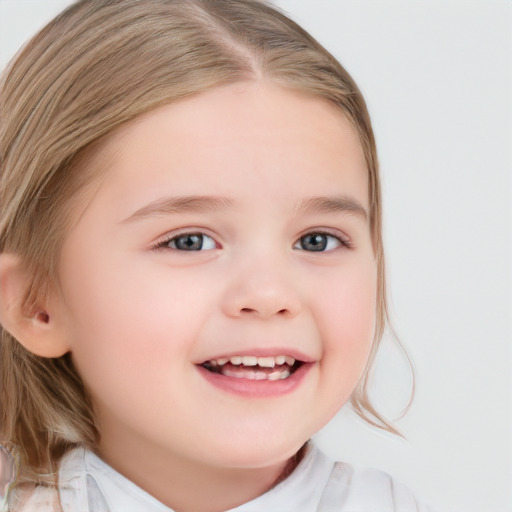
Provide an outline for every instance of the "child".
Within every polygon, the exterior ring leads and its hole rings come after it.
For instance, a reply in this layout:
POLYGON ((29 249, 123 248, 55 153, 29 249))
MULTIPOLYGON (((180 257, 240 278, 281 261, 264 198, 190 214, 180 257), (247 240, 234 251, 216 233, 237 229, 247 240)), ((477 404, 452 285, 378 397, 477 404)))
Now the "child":
POLYGON ((5 73, 1 91, 1 248, 0 261, 3 386, 1 440, 16 445, 21 468, 7 510, 83 512, 358 511, 423 511, 411 493, 384 473, 332 462, 308 441, 348 400, 370 424, 397 433, 371 405, 367 391, 368 375, 387 319, 381 229, 381 204, 375 144, 366 107, 357 86, 335 59, 303 30, 266 3, 255 0, 81 0, 66 10, 30 42, 5 73))

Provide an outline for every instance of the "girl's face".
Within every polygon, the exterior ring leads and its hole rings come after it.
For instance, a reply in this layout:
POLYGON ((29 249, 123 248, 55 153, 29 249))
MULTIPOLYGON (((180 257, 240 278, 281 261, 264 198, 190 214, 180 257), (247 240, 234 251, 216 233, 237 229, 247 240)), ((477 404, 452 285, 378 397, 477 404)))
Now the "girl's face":
POLYGON ((337 108, 320 99, 262 82, 230 85, 160 108, 126 125, 109 140, 101 155, 110 166, 97 191, 64 241, 61 271, 62 304, 70 350, 79 371, 92 396, 101 424, 100 452, 118 461, 128 460, 134 453, 160 453, 170 462, 178 460, 220 468, 262 468, 288 459, 345 404, 361 375, 374 335, 376 303, 376 267, 369 230, 367 167, 356 132, 337 108))

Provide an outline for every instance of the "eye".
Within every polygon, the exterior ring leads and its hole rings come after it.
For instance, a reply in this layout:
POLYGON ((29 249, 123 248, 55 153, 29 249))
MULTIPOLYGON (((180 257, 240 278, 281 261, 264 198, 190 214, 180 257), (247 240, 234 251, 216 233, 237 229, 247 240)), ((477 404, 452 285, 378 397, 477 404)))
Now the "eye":
POLYGON ((293 247, 294 249, 298 249, 315 252, 324 252, 333 250, 343 246, 348 246, 348 243, 333 235, 320 232, 312 232, 303 236, 297 241, 293 247))
POLYGON ((216 249, 218 244, 210 237, 202 233, 183 233, 178 235, 174 236, 156 244, 155 248, 163 249, 167 248, 182 251, 199 251, 216 249))

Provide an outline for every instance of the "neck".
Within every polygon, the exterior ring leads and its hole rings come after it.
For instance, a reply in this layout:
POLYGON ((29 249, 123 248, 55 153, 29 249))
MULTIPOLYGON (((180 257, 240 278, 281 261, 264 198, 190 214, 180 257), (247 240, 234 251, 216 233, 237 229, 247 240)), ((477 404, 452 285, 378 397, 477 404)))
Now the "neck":
POLYGON ((263 494, 290 475, 302 457, 303 449, 290 459, 267 467, 259 468, 221 468, 209 466, 202 463, 181 458, 173 454, 163 454, 161 450, 152 450, 146 446, 125 445, 118 437, 116 446, 109 442, 107 446, 101 443, 98 451, 101 458, 120 473, 161 502, 176 512, 220 512, 231 509, 248 502, 263 494), (127 451, 126 446, 130 447, 127 451))

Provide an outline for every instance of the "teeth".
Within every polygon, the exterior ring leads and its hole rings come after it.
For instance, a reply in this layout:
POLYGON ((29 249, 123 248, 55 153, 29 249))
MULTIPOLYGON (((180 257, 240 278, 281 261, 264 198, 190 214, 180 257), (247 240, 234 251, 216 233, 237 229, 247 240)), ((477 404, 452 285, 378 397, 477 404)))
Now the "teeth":
POLYGON ((276 360, 272 357, 259 357, 261 358, 257 358, 258 365, 262 367, 267 367, 272 368, 276 365, 276 360))
POLYGON ((293 366, 295 363, 295 359, 293 357, 289 356, 285 356, 285 361, 289 366, 293 366))
POLYGON ((210 360, 209 364, 214 367, 218 366, 222 366, 229 362, 234 365, 254 366, 258 366, 266 368, 273 368, 285 364, 291 367, 295 364, 295 359, 290 356, 280 355, 275 357, 270 356, 268 357, 244 356, 233 356, 229 358, 224 357, 210 360))
POLYGON ((267 375, 268 380, 272 380, 271 381, 284 379, 290 376, 290 372, 288 370, 284 370, 284 371, 273 372, 273 373, 267 375))
POLYGON ((290 376, 290 371, 286 370, 273 372, 274 373, 268 374, 263 372, 253 371, 245 371, 241 372, 233 371, 227 369, 222 372, 224 376, 242 379, 253 380, 268 380, 273 381, 285 379, 290 376))

